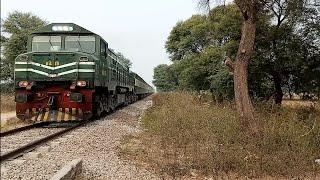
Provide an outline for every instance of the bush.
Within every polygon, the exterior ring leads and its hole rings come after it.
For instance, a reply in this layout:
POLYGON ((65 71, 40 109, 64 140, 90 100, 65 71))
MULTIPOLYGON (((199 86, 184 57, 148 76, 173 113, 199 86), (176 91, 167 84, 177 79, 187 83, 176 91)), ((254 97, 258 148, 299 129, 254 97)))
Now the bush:
POLYGON ((315 165, 315 159, 320 158, 319 150, 320 146, 320 111, 315 109, 303 110, 303 114, 298 113, 295 109, 274 107, 263 105, 259 106, 259 116, 258 121, 261 121, 262 133, 261 137, 253 137, 247 134, 240 128, 241 123, 237 117, 234 108, 229 104, 212 105, 205 103, 201 103, 195 95, 189 93, 182 92, 178 93, 164 93, 153 95, 153 107, 147 110, 142 120, 142 126, 146 131, 140 135, 141 140, 144 147, 141 154, 142 159, 159 170, 162 174, 166 174, 175 177, 189 174, 190 170, 196 170, 205 175, 216 175, 222 172, 241 174, 251 177, 261 177, 265 175, 279 177, 305 176, 317 172, 319 175, 320 166, 315 165))

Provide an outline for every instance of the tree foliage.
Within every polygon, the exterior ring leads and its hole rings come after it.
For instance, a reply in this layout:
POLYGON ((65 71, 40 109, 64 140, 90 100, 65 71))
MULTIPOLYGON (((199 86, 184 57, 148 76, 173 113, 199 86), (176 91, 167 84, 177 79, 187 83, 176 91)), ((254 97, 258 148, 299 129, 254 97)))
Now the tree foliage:
POLYGON ((171 32, 166 43, 166 47, 167 51, 170 55, 171 60, 174 61, 183 59, 188 56, 192 54, 198 54, 202 52, 205 46, 210 43, 210 36, 208 36, 209 33, 207 29, 209 29, 209 23, 207 23, 205 16, 198 15, 194 15, 189 19, 184 22, 178 22, 171 32))
MULTIPOLYGON (((267 95, 267 97, 274 96, 276 103, 281 103, 282 99, 284 93, 290 94, 304 92, 313 93, 319 80, 317 73, 314 69, 320 64, 319 55, 319 40, 320 16, 314 7, 305 5, 303 1, 282 1, 274 1, 268 5, 269 13, 267 13, 268 18, 265 18, 264 21, 260 20, 259 25, 260 27, 257 34, 256 47, 256 56, 253 60, 253 65, 254 64, 250 70, 254 73, 258 72, 262 72, 272 80, 274 91, 268 91, 272 94, 267 95)), ((261 78, 255 78, 250 78, 254 81, 261 81, 261 78)))
POLYGON ((157 91, 170 91, 174 90, 178 88, 178 81, 176 71, 175 73, 174 68, 175 67, 163 64, 162 65, 158 65, 158 66, 154 68, 154 77, 153 84, 157 87, 157 91))
POLYGON ((7 60, 12 61, 16 58, 16 56, 22 53, 26 53, 26 48, 28 36, 30 33, 46 25, 47 23, 43 20, 37 16, 34 15, 30 13, 24 13, 16 11, 14 12, 9 14, 7 19, 4 20, 2 27, 2 31, 9 34, 10 36, 8 40, 5 44, 5 47, 4 54, 7 60))
POLYGON ((3 42, 4 50, 3 54, 5 59, 2 61, 2 65, 3 65, 1 70, 2 74, 1 78, 7 80, 13 77, 13 66, 14 60, 18 55, 27 51, 27 45, 28 35, 33 31, 47 24, 44 20, 30 13, 25 13, 14 11, 8 15, 7 19, 1 22, 2 31, 8 35, 8 39, 1 35, 1 41, 3 42))
MULTIPOLYGON (((229 73, 227 67, 223 64, 225 53, 235 57, 237 45, 240 38, 241 20, 240 12, 234 5, 229 5, 227 6, 220 6, 210 11, 209 16, 199 15, 195 15, 183 22, 178 22, 171 32, 166 43, 167 50, 173 63, 172 65, 161 65, 161 67, 172 67, 178 84, 174 84, 174 86, 169 86, 173 84, 163 81, 157 82, 158 76, 168 76, 155 71, 154 78, 156 88, 166 83, 167 90, 181 89, 201 91, 202 90, 211 90, 216 100, 227 99, 233 99, 233 85, 232 74, 229 73)), ((163 73, 167 71, 159 71, 163 73)))
MULTIPOLYGON (((320 26, 319 15, 315 8, 310 6, 295 4, 291 1, 273 1, 273 3, 269 3, 263 14, 261 13, 257 22, 256 38, 254 47, 255 51, 251 59, 251 63, 249 67, 249 81, 250 93, 253 98, 257 100, 267 100, 273 97, 277 103, 281 102, 283 93, 289 94, 298 93, 319 94, 320 75, 317 69, 320 65, 319 44, 319 30, 320 26)), ((217 99, 233 99, 233 80, 232 76, 223 63, 225 55, 234 59, 236 55, 241 36, 241 29, 243 18, 240 10, 234 5, 227 5, 225 6, 217 6, 209 12, 208 16, 200 15, 195 15, 183 22, 178 22, 171 32, 166 43, 166 48, 173 63, 170 65, 160 65, 166 69, 171 67, 174 71, 169 72, 178 78, 177 83, 169 83, 165 80, 171 78, 164 78, 155 84, 156 87, 162 86, 162 90, 186 89, 191 90, 210 90, 217 99)), ((169 76, 167 71, 162 70, 154 74, 155 81, 160 77, 165 77, 169 76)))

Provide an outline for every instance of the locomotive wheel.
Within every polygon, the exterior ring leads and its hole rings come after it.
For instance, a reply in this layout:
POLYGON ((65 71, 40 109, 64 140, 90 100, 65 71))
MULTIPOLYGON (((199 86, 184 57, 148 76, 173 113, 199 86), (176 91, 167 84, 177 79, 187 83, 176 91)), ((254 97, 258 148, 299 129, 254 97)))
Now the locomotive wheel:
POLYGON ((115 97, 111 97, 111 104, 110 108, 112 112, 115 110, 116 106, 116 98, 115 97))
POLYGON ((108 113, 109 111, 108 103, 107 96, 105 95, 102 96, 103 111, 104 113, 108 113))
POLYGON ((97 119, 98 118, 102 115, 103 109, 103 104, 100 97, 98 95, 95 100, 94 109, 95 113, 94 111, 94 115, 97 119))
POLYGON ((99 101, 97 107, 97 116, 100 117, 101 117, 101 116, 103 112, 103 105, 101 101, 99 101))

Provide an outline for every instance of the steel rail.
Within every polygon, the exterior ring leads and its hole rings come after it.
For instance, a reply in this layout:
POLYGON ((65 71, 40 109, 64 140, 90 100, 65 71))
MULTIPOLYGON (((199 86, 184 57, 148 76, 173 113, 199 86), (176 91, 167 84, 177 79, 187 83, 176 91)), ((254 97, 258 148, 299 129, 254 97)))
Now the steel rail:
POLYGON ((48 124, 47 122, 39 122, 41 123, 37 123, 25 126, 10 130, 3 132, 0 133, 0 137, 4 137, 10 135, 20 132, 34 128, 41 127, 48 124))
POLYGON ((59 136, 66 133, 83 125, 87 123, 88 122, 82 122, 73 126, 60 131, 45 137, 32 142, 16 149, 12 151, 6 153, 2 155, 1 155, 0 159, 0 163, 11 158, 16 157, 25 152, 29 151, 33 149, 41 144, 42 144, 59 136))

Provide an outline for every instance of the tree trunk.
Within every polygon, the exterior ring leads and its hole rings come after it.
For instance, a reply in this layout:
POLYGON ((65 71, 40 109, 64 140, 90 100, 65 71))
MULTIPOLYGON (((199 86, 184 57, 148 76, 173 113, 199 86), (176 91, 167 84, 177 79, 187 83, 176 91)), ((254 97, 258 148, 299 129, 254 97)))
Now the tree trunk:
POLYGON ((281 80, 282 82, 280 74, 276 72, 273 73, 273 77, 275 88, 275 103, 279 105, 281 105, 283 97, 283 92, 281 86, 281 80))
POLYGON ((242 34, 234 66, 234 86, 235 96, 236 108, 240 116, 247 120, 254 120, 254 109, 250 98, 248 86, 248 67, 251 55, 252 55, 255 38, 256 26, 256 22, 251 18, 249 18, 244 21, 242 29, 242 34))
POLYGON ((242 32, 241 39, 238 50, 237 54, 236 59, 233 65, 234 75, 234 83, 235 99, 236 107, 237 111, 240 116, 244 130, 253 135, 254 136, 259 136, 261 129, 258 122, 255 118, 254 108, 249 94, 248 79, 248 68, 253 50, 255 38, 256 28, 256 21, 255 17, 251 13, 251 16, 244 15, 244 22, 242 28, 242 32))

